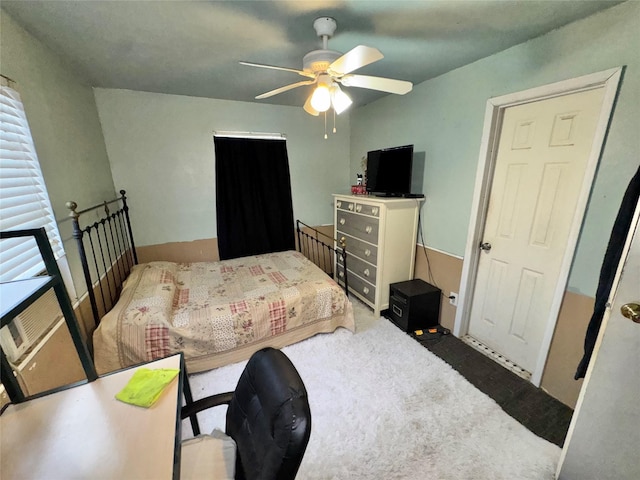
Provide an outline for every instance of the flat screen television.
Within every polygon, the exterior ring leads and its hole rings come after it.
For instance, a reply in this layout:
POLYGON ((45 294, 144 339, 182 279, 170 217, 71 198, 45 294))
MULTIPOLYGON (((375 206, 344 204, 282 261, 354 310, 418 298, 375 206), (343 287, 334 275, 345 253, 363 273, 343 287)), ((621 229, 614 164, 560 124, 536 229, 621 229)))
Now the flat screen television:
POLYGON ((369 151, 367 155, 367 168, 366 189, 368 193, 381 196, 404 196, 411 194, 412 165, 413 161, 413 145, 405 145, 405 146, 369 151))

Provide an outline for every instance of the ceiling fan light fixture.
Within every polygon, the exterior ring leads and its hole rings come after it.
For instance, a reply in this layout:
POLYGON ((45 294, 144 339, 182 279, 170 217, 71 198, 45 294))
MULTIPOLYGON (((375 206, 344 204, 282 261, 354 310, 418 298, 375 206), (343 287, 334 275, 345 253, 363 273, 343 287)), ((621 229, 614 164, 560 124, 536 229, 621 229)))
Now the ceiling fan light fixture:
POLYGON ((307 99, 303 107, 304 111, 305 111, 309 114, 315 116, 319 116, 319 112, 316 110, 311 106, 311 103, 312 93, 307 99))
POLYGON ((340 114, 350 107, 352 103, 353 103, 351 99, 346 93, 342 91, 338 85, 334 85, 331 91, 331 95, 332 105, 335 111, 338 116, 340 114))
POLYGON ((311 105, 316 111, 320 112, 324 112, 328 110, 331 106, 331 93, 328 84, 324 78, 319 78, 318 85, 314 91, 310 101, 311 105))
POLYGON ((337 24, 336 20, 330 17, 320 17, 315 20, 313 25, 317 34, 322 40, 322 48, 307 53, 303 58, 303 69, 299 70, 291 68, 241 61, 243 65, 268 69, 287 71, 298 74, 308 79, 271 90, 255 97, 257 99, 264 99, 306 85, 317 84, 305 102, 303 108, 310 115, 317 116, 321 113, 325 113, 332 108, 335 122, 335 115, 339 115, 350 107, 353 103, 350 97, 341 90, 339 84, 346 87, 364 88, 392 94, 406 94, 412 90, 412 82, 357 74, 352 72, 382 59, 383 55, 377 48, 361 45, 356 46, 344 54, 328 49, 328 39, 334 35, 337 24))

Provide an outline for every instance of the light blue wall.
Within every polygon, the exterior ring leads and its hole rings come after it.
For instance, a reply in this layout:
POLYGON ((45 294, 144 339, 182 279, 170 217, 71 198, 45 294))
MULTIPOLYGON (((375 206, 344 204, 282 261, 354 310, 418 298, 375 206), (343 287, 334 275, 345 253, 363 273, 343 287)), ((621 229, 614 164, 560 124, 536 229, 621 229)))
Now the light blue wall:
POLYGON ((65 202, 73 200, 85 208, 116 196, 92 88, 85 79, 60 57, 24 30, 4 11, 0 10, 1 35, 0 40, 0 69, 2 74, 15 80, 20 93, 51 202, 58 223, 77 291, 81 293, 86 291, 75 243, 71 236, 71 227, 65 202))
POLYGON ((299 108, 100 89, 96 93, 102 126, 101 130, 91 89, 70 67, 2 12, 1 72, 15 79, 20 87, 56 215, 60 220, 66 217, 65 201, 72 199, 85 206, 113 196, 115 187, 128 189, 143 226, 139 240, 141 245, 213 237, 215 233, 212 131, 219 130, 287 132, 295 215, 316 224, 332 222, 330 193, 346 192, 360 170, 360 159, 370 149, 414 143, 419 158, 424 158, 423 192, 428 196, 422 211, 426 245, 457 255, 464 254, 486 99, 621 65, 628 65, 619 100, 594 186, 569 283, 570 291, 594 295, 600 263, 625 184, 638 166, 640 111, 640 3, 631 1, 419 85, 405 97, 391 96, 351 112, 351 119, 339 118, 338 134, 324 142, 322 122, 303 113, 299 108), (103 131, 110 159, 104 149, 103 131))
POLYGON ((217 237, 216 226, 214 131, 272 132, 286 134, 294 212, 294 217, 313 225, 333 223, 331 193, 348 190, 348 184, 350 131, 348 117, 339 116, 336 134, 329 132, 329 138, 325 141, 323 118, 309 116, 302 108, 109 89, 96 89, 95 93, 115 186, 126 189, 131 201, 131 212, 136 242, 141 246, 217 237))
POLYGON ((594 184, 569 281, 569 290, 591 296, 595 295, 600 267, 612 225, 626 185, 640 163, 640 2, 631 1, 620 5, 416 86, 412 92, 402 97, 392 95, 354 111, 351 116, 351 178, 360 170, 360 159, 370 149, 414 143, 416 152, 424 152, 425 163, 422 183, 426 201, 422 209, 423 233, 427 245, 461 257, 464 253, 486 104, 490 98, 623 65, 627 66, 626 72, 603 155, 594 184))

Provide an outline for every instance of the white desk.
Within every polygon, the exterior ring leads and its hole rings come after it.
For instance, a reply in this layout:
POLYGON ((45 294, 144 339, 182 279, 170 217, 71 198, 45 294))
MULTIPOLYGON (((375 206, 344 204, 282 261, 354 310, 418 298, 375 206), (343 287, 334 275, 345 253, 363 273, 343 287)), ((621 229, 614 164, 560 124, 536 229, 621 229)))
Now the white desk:
MULTIPOLYGON (((114 395, 124 387, 134 373, 135 368, 99 378, 95 381, 8 407, 0 417, 0 476, 3 480, 20 479, 169 479, 174 478, 174 455, 177 441, 180 437, 178 417, 181 404, 179 378, 175 379, 151 408, 147 409, 123 403, 115 399, 114 395)), ((180 368, 180 354, 143 365, 148 368, 180 368)), ((180 468, 178 463, 175 477, 179 475, 180 468)))

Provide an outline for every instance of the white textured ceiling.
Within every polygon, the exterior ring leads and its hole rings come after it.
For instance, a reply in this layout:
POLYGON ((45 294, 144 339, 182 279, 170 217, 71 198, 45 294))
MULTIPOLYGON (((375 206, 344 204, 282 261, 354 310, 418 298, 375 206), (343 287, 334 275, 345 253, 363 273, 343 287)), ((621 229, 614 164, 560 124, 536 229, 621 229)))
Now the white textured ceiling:
MULTIPOLYGON (((255 95, 301 80, 295 73, 252 68, 238 64, 239 60, 301 69, 303 55, 322 46, 311 24, 317 16, 331 16, 337 20, 338 29, 329 43, 329 49, 345 52, 360 44, 376 47, 385 55, 384 59, 361 69, 357 73, 408 80, 416 84, 617 4, 618 0, 593 0, 407 1, 321 1, 134 1, 102 1, 98 0, 58 1, 2 0, 0 7, 29 32, 66 59, 96 87, 114 88, 286 105, 302 105, 311 87, 303 87, 263 100, 254 100, 255 95)), ((350 87, 349 93, 357 104, 366 104, 386 94, 350 87)))

